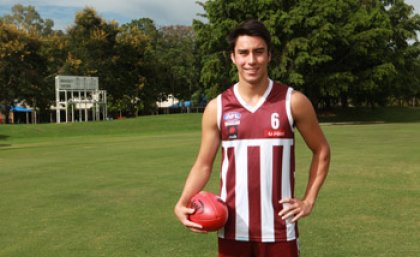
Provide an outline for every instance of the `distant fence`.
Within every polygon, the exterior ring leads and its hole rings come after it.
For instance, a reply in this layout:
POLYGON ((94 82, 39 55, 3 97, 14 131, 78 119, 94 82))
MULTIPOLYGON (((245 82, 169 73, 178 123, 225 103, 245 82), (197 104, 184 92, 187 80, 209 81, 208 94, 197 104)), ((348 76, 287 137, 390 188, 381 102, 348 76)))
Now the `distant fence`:
POLYGON ((161 107, 163 108, 158 108, 158 114, 167 114, 186 113, 200 113, 204 112, 205 107, 176 107, 178 108, 170 107, 161 107))

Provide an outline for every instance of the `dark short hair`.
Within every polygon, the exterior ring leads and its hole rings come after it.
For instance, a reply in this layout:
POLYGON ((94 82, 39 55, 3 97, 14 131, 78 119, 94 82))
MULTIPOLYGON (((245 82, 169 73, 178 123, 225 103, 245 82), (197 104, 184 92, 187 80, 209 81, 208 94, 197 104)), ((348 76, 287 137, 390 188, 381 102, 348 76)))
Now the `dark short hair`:
POLYGON ((252 19, 243 22, 228 35, 227 40, 229 44, 229 50, 234 53, 234 50, 236 43, 238 37, 246 35, 247 36, 254 36, 261 37, 265 42, 267 46, 268 50, 269 53, 271 49, 271 37, 269 32, 263 23, 254 19, 252 19))

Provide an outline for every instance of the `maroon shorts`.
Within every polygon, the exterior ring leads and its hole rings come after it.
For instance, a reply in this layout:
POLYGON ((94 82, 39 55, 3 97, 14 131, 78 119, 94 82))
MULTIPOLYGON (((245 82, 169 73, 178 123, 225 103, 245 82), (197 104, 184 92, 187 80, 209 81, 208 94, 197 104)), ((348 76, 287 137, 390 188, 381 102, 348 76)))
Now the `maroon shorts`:
POLYGON ((294 240, 286 242, 265 243, 257 242, 238 241, 234 240, 223 239, 219 238, 218 241, 218 249, 219 257, 299 257, 299 251, 298 240, 294 240))

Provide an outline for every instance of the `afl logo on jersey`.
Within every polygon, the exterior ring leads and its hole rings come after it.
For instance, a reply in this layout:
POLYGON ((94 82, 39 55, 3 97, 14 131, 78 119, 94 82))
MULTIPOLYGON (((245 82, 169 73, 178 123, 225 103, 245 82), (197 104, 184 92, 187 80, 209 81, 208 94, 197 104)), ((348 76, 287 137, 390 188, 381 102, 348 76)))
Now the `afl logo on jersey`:
POLYGON ((225 113, 223 117, 224 123, 226 127, 231 126, 238 125, 240 124, 241 114, 238 112, 227 112, 229 113, 225 113))
POLYGON ((223 118, 225 127, 227 127, 228 137, 230 139, 237 139, 238 137, 238 127, 240 123, 241 115, 241 113, 237 112, 228 112, 224 114, 223 118))

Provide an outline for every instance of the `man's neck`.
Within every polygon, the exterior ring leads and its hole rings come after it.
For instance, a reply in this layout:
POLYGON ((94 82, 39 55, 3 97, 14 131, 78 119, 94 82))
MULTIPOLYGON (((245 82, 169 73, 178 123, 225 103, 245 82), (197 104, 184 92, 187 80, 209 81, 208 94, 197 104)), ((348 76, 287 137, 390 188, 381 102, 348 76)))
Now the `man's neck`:
POLYGON ((256 106, 261 98, 263 96, 267 89, 269 85, 269 79, 268 77, 264 79, 261 82, 253 84, 245 82, 240 80, 238 84, 238 92, 243 99, 244 100, 251 106, 256 106))

